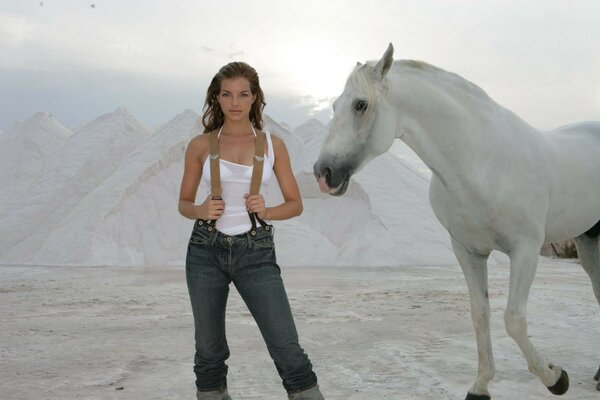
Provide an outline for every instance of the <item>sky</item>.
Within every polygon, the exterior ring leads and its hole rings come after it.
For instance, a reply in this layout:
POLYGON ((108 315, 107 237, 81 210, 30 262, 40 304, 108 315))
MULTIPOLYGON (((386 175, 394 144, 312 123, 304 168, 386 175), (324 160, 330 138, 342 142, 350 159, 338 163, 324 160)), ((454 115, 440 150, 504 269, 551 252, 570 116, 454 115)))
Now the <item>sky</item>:
POLYGON ((201 113, 208 84, 220 67, 231 61, 246 61, 258 71, 267 103, 265 114, 294 127, 313 117, 327 123, 332 114, 331 103, 342 92, 346 78, 356 63, 380 58, 391 41, 396 59, 418 59, 456 73, 483 88, 492 98, 538 128, 547 129, 583 120, 600 120, 600 2, 592 0, 501 1, 355 0, 301 1, 263 0, 165 0, 161 1, 111 0, 0 0, 0 128, 5 130, 38 111, 48 111, 69 128, 80 126, 100 115, 124 106, 150 127, 158 127, 186 109, 201 113))

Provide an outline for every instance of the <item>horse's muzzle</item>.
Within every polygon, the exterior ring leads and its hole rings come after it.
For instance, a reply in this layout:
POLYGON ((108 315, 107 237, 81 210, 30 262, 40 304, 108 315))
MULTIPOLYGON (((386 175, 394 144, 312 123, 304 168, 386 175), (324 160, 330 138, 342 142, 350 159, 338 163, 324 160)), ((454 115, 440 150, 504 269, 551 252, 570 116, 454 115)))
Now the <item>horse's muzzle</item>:
POLYGON ((349 168, 342 168, 336 169, 330 165, 321 163, 318 160, 313 167, 314 173, 319 185, 320 190, 325 193, 336 196, 342 196, 346 191, 348 186, 351 173, 349 168))

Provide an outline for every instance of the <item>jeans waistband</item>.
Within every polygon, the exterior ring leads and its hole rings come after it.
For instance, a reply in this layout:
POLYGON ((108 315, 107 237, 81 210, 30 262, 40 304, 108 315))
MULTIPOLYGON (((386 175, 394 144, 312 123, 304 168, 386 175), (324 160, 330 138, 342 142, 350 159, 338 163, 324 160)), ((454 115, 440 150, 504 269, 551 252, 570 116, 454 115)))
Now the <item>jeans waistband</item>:
POLYGON ((193 229, 201 232, 210 237, 208 244, 211 245, 217 245, 227 247, 232 247, 242 245, 247 245, 252 241, 267 237, 274 237, 274 227, 268 224, 266 228, 261 227, 257 227, 255 236, 251 234, 250 231, 234 235, 229 235, 219 231, 214 225, 209 225, 207 220, 197 219, 196 218, 193 229))

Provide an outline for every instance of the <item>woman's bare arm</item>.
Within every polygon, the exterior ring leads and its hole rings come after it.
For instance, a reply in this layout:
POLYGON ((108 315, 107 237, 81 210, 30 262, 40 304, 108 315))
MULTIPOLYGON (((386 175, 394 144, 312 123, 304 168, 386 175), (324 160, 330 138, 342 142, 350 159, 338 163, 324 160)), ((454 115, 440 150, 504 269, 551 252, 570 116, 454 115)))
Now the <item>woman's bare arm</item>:
POLYGON ((208 136, 203 134, 193 138, 189 143, 185 153, 184 170, 180 189, 178 209, 179 213, 185 217, 191 219, 217 219, 223 212, 224 208, 224 204, 222 200, 211 200, 209 196, 202 204, 198 205, 194 203, 201 178, 203 161, 208 154, 209 143, 208 136))

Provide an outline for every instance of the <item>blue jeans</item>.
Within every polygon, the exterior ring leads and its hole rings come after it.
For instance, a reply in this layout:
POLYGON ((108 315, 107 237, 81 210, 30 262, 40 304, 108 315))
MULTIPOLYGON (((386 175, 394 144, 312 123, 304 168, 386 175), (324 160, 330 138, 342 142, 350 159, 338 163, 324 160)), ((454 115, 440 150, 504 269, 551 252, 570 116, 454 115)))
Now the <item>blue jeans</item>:
POLYGON ((213 391, 227 388, 226 379, 228 368, 225 362, 230 355, 225 334, 225 314, 229 285, 232 281, 256 321, 287 392, 294 393, 315 387, 317 379, 309 359, 299 344, 295 325, 276 259, 273 239, 274 229, 258 228, 255 237, 249 233, 227 236, 213 227, 210 231, 205 221, 196 219, 188 245, 186 260, 186 278, 195 324, 195 346, 194 369, 198 391, 213 391))

